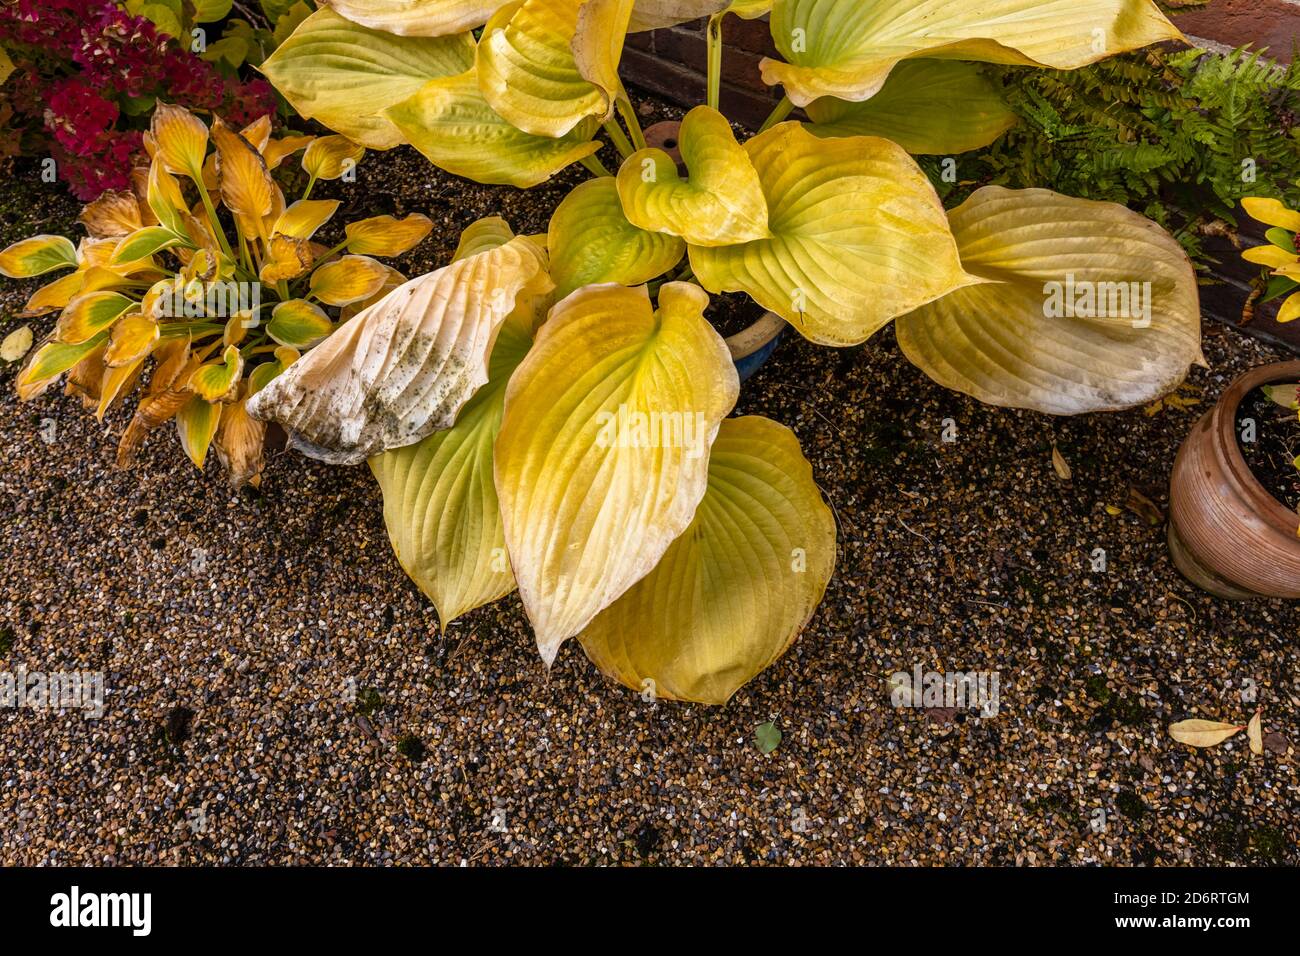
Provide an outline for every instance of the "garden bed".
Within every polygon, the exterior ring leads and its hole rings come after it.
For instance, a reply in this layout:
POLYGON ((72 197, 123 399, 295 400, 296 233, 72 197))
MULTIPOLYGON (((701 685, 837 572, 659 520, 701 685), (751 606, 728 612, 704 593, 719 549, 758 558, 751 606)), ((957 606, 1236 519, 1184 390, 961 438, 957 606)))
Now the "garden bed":
MULTIPOLYGON (((742 391, 737 414, 768 414, 793 427, 840 522, 839 562, 824 603, 792 649, 721 708, 645 701, 595 671, 570 641, 547 673, 516 596, 474 612, 441 634, 433 608, 401 571, 386 538, 378 489, 366 467, 333 468, 286 453, 272 458, 260 490, 233 494, 213 462, 201 478, 168 434, 153 435, 133 472, 112 469, 113 449, 130 413, 118 408, 100 425, 61 395, 18 404, 9 369, 0 381, 4 579, 0 586, 0 661, 37 670, 103 669, 109 690, 103 719, 0 710, 0 818, 0 863, 20 863, 945 863, 1298 863, 1300 782, 1294 746, 1252 758, 1241 736, 1222 748, 1192 751, 1167 737, 1167 724, 1192 716, 1246 722, 1243 681, 1255 682, 1268 727, 1295 736, 1300 611, 1280 600, 1230 604, 1197 592, 1170 565, 1162 521, 1139 501, 1163 508, 1170 465, 1182 437, 1235 374, 1282 355, 1226 329, 1204 341, 1209 366, 1188 380, 1200 405, 1062 419, 991 408, 934 384, 903 358, 887 329, 856 349, 818 349, 792 334, 742 391), (1002 683, 997 716, 891 708, 888 675, 922 669, 998 671, 1002 683), (774 753, 760 753, 753 731, 772 720, 784 735, 774 753), (1066 481, 1053 466, 1054 445, 1073 473, 1066 481), (1106 570, 1092 571, 1096 548, 1105 549, 1106 570)), ((395 265, 412 276, 447 261, 459 230, 482 215, 503 214, 519 233, 544 231, 551 208, 583 174, 576 167, 532 192, 481 186, 444 174, 406 148, 365 157, 356 184, 328 183, 316 195, 344 199, 338 223, 361 214, 423 212, 438 224, 429 240, 395 265)), ((76 204, 10 185, 0 246, 36 232, 70 231, 76 204)), ((30 282, 0 292, 0 336, 11 330, 30 282)))

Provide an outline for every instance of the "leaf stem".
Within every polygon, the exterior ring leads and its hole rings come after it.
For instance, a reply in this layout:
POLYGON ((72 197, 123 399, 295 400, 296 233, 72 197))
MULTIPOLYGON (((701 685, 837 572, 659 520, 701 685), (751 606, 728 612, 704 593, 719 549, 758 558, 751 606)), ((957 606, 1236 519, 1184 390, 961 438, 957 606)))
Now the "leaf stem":
POLYGON ((624 159, 628 158, 635 151, 626 135, 616 121, 612 118, 604 122, 603 126, 617 150, 624 159))
POLYGON ((794 109, 794 105, 787 94, 777 105, 759 130, 760 133, 765 132, 787 118, 794 109))
POLYGON ((580 162, 587 170, 597 177, 607 177, 612 175, 595 154, 581 158, 580 162))
POLYGON ((645 149, 647 145, 639 119, 625 90, 621 89, 616 101, 616 107, 631 135, 633 143, 637 150, 645 149))
POLYGON ((707 54, 708 58, 707 73, 707 105, 715 110, 719 109, 723 44, 722 39, 722 22, 726 11, 710 16, 707 26, 707 54))

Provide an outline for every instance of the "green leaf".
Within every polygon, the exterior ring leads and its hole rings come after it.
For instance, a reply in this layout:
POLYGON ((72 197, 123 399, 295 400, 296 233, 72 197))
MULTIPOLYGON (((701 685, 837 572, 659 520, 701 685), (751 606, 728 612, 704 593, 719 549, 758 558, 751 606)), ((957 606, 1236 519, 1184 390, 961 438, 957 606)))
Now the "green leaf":
POLYGON ((881 90, 873 97, 860 104, 825 96, 808 105, 806 110, 812 122, 807 128, 817 136, 879 136, 894 141, 912 154, 955 154, 987 146, 1018 122, 1016 114, 1008 108, 995 85, 974 64, 952 61, 919 59, 901 62, 892 72, 881 90))
POLYGON ((678 238, 637 228, 626 220, 613 177, 601 177, 580 184, 563 199, 551 217, 547 238, 551 275, 556 284, 557 300, 585 285, 609 282, 632 286, 654 279, 675 267, 685 254, 686 244, 678 238))
POLYGON ((471 70, 462 75, 429 81, 415 94, 385 111, 404 137, 430 161, 446 171, 487 184, 503 184, 526 188, 539 184, 567 166, 599 151, 600 143, 591 141, 598 127, 597 119, 584 120, 560 139, 528 134, 511 125, 491 108, 481 94, 475 72, 471 70))
POLYGON ((754 733, 754 741, 760 752, 766 755, 776 750, 782 739, 782 734, 773 721, 769 721, 756 727, 754 733))
POLYGON ((386 150, 403 142, 403 137, 384 113, 384 109, 413 95, 431 79, 457 74, 473 66, 474 42, 468 33, 439 37, 401 37, 360 26, 325 8, 308 17, 259 68, 304 118, 313 119, 367 147, 386 150))

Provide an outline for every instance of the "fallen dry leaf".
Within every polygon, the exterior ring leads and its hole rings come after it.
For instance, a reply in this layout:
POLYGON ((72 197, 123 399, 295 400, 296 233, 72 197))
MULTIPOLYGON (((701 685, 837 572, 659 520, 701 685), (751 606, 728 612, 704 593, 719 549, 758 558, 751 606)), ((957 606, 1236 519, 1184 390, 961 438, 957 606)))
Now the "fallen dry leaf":
POLYGON ((1274 731, 1264 735, 1262 742, 1266 750, 1272 753, 1280 755, 1285 755, 1289 749, 1289 743, 1286 737, 1279 732, 1274 731))
POLYGON ((1158 526, 1164 519, 1163 513, 1157 505, 1135 488, 1130 486, 1125 507, 1152 526, 1158 526))
POLYGON ((1247 726, 1250 748, 1253 754, 1260 755, 1264 753, 1262 729, 1262 708, 1258 708, 1251 718, 1247 726))
POLYGON ((1191 719, 1174 723, 1169 726, 1170 736, 1177 741, 1195 747, 1211 747, 1220 744, 1246 728, 1246 725, 1238 725, 1198 719, 1191 719))
POLYGON ((8 363, 15 362, 24 357, 33 345, 33 332, 29 326, 24 325, 8 334, 0 345, 0 360, 8 363))
POLYGON ((1070 480, 1072 477, 1072 470, 1069 464, 1060 453, 1056 445, 1052 445, 1052 461, 1053 467, 1057 475, 1063 480, 1070 480))

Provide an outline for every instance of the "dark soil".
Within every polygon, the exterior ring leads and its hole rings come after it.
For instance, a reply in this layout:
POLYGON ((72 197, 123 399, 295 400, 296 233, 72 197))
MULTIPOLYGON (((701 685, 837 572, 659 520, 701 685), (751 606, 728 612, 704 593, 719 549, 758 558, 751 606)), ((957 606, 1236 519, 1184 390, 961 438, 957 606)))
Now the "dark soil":
POLYGON ((1252 473, 1268 493, 1292 510, 1300 511, 1300 467, 1296 464, 1300 455, 1300 415, 1294 410, 1284 408, 1268 398, 1260 387, 1251 391, 1238 406, 1236 418, 1236 430, 1239 448, 1252 473), (1254 442, 1243 441, 1243 435, 1249 436, 1249 421, 1254 421, 1254 442))

